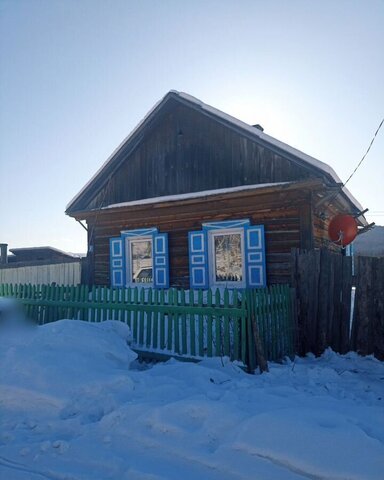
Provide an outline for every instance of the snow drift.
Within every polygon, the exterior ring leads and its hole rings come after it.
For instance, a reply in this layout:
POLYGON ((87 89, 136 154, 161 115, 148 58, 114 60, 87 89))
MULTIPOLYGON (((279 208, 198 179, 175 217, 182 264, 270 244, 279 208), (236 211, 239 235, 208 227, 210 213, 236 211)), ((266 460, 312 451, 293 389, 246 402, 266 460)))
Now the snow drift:
POLYGON ((250 376, 229 362, 213 359, 196 364, 172 361, 152 366, 137 363, 136 355, 129 347, 130 329, 124 324, 112 321, 96 324, 70 320, 64 320, 40 327, 11 330, 2 329, 0 333, 1 391, 0 477, 10 479, 117 479, 255 479, 381 479, 384 466, 383 364, 371 357, 362 358, 355 354, 340 356, 328 350, 321 358, 308 357, 283 364, 272 364, 270 374, 250 376))

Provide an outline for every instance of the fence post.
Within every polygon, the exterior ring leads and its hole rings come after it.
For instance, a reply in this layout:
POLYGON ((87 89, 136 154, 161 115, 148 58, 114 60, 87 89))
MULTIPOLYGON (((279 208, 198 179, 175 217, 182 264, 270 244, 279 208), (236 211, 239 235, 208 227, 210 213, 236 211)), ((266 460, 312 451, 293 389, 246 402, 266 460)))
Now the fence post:
POLYGON ((262 373, 265 371, 269 372, 267 363, 265 359, 261 342, 256 321, 255 304, 255 292, 250 289, 246 289, 247 325, 248 347, 248 360, 247 364, 249 373, 254 373, 257 365, 262 373))

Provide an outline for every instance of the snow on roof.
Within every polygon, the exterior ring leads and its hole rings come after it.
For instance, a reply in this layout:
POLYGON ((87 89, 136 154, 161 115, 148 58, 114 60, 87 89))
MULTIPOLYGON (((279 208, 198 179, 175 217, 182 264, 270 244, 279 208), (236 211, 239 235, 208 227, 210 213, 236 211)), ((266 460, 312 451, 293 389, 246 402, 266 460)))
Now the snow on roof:
POLYGON ((78 257, 82 255, 71 253, 72 252, 67 252, 54 247, 48 246, 38 246, 36 247, 23 247, 13 248, 9 250, 12 254, 16 255, 30 252, 40 252, 44 251, 57 253, 63 255, 75 257, 78 257))
MULTIPOLYGON (((113 152, 75 197, 67 204, 66 209, 67 211, 71 206, 84 192, 88 187, 100 174, 108 164, 112 161, 115 156, 130 140, 144 124, 156 109, 171 95, 176 96, 200 108, 209 114, 219 118, 232 125, 237 127, 258 138, 266 143, 276 147, 281 150, 318 169, 329 175, 336 183, 343 183, 332 167, 279 140, 244 122, 222 111, 204 103, 200 100, 186 93, 175 90, 170 90, 161 100, 156 103, 132 131, 113 152)), ((363 207, 353 196, 345 186, 342 191, 356 207, 362 211, 363 207)))
MULTIPOLYGON (((179 201, 208 196, 228 193, 272 187, 292 184, 298 182, 279 182, 275 183, 269 183, 249 185, 233 187, 218 189, 194 192, 184 194, 180 194, 165 196, 141 199, 109 205, 101 208, 102 210, 125 207, 143 205, 155 203, 179 201)), ((99 210, 98 208, 93 210, 99 210)))
POLYGON ((149 111, 137 125, 123 141, 119 145, 112 153, 102 165, 91 178, 71 201, 65 206, 67 211, 73 203, 79 198, 88 187, 99 175, 115 156, 129 141, 136 133, 142 126, 145 122, 157 108, 164 100, 168 93, 152 107, 149 111))
MULTIPOLYGON (((343 183, 332 167, 325 163, 293 147, 266 134, 260 130, 230 115, 204 103, 195 97, 183 92, 171 91, 186 100, 199 106, 204 110, 246 131, 252 135, 261 139, 270 144, 275 146, 280 149, 321 170, 331 176, 336 183, 343 183)), ((362 205, 357 201, 345 186, 342 190, 349 199, 362 211, 363 209, 362 205)))
POLYGON ((336 182, 340 183, 341 181, 334 170, 328 165, 304 153, 297 149, 266 134, 260 130, 222 111, 203 103, 198 99, 184 92, 171 91, 173 92, 186 100, 199 106, 204 110, 227 121, 228 122, 244 130, 247 130, 250 134, 259 138, 281 149, 320 169, 332 176, 336 182))

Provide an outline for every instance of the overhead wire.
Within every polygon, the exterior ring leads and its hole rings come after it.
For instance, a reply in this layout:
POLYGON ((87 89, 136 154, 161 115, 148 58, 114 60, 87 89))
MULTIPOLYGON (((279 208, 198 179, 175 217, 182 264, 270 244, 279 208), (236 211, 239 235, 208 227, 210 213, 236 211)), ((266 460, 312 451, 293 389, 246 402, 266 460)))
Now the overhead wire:
POLYGON ((378 133, 382 126, 384 122, 384 118, 383 118, 380 123, 367 149, 367 150, 358 164, 354 170, 345 182, 344 182, 343 186, 345 186, 353 176, 362 163, 366 157, 372 146, 376 138, 378 133))
POLYGON ((356 172, 363 162, 370 150, 384 122, 384 118, 383 118, 380 123, 374 134, 370 143, 365 153, 359 162, 356 167, 344 183, 340 184, 339 191, 336 191, 334 195, 333 194, 327 203, 328 207, 331 203, 342 190, 345 186, 350 180, 356 172))

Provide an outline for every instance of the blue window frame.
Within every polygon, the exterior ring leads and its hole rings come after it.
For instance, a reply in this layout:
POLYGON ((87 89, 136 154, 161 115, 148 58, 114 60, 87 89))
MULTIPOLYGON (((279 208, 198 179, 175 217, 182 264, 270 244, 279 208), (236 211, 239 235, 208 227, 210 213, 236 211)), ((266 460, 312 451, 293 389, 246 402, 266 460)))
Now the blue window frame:
POLYGON ((169 267, 168 244, 168 237, 167 233, 159 233, 156 227, 149 229, 142 229, 122 231, 120 237, 110 238, 110 270, 111 286, 119 287, 132 286, 139 286, 161 288, 169 288, 169 267))
POLYGON ((251 225, 248 219, 241 220, 204 223, 201 230, 189 232, 189 255, 191 288, 227 287, 229 288, 262 287, 266 286, 266 271, 264 225, 251 225))

